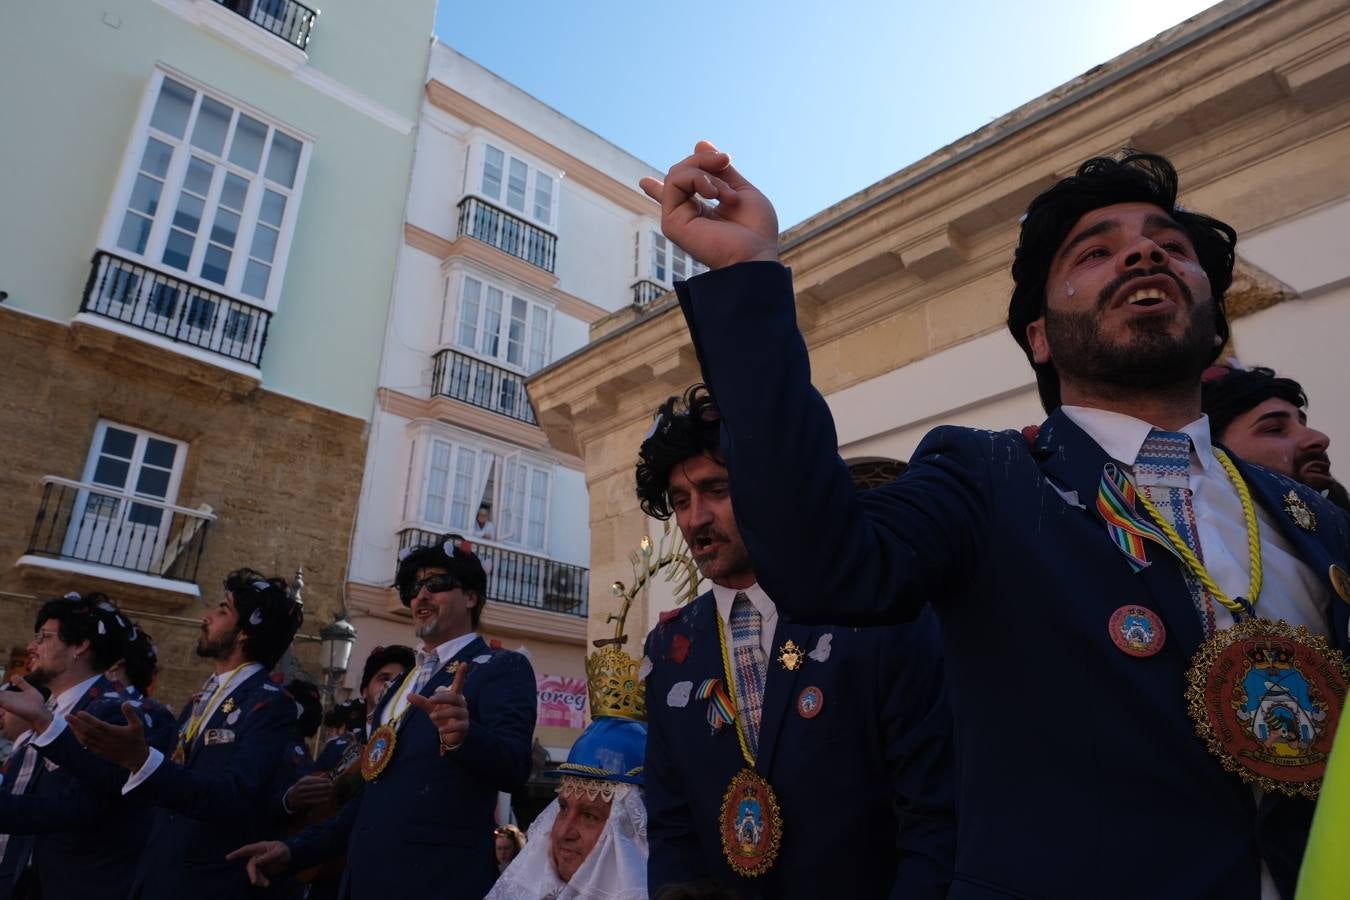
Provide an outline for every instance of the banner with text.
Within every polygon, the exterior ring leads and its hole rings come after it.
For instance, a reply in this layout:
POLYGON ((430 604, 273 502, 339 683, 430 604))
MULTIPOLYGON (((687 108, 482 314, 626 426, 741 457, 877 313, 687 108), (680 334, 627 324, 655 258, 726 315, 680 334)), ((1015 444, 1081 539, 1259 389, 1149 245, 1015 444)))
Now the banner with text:
POLYGON ((538 726, 554 726, 580 729, 584 727, 584 717, 587 694, 587 685, 584 677, 570 677, 547 675, 536 675, 538 700, 537 721, 538 726))

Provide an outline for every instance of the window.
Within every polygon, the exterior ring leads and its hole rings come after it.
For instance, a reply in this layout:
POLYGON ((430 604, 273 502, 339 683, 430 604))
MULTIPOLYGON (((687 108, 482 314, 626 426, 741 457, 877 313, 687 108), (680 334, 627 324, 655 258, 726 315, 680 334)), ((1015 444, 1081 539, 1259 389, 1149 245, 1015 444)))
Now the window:
POLYGON ((531 373, 548 363, 550 309, 546 306, 516 295, 503 288, 467 274, 462 276, 457 324, 453 332, 457 346, 489 360, 531 373))
POLYGON ((162 506, 135 502, 130 496, 172 505, 176 500, 186 449, 184 443, 120 424, 101 421, 97 424, 82 480, 93 488, 79 491, 72 511, 61 555, 117 567, 144 571, 162 554, 172 518, 171 512, 162 506))
POLYGON ((421 523, 431 528, 469 534, 480 506, 488 506, 490 519, 495 523, 495 542, 542 551, 546 546, 552 469, 546 465, 524 459, 519 452, 505 454, 448 437, 432 437, 429 441, 421 501, 421 523))
POLYGON ((554 176, 493 145, 485 144, 482 151, 482 174, 479 184, 479 193, 485 198, 523 217, 532 219, 545 227, 552 227, 556 184, 554 176))
POLYGON ((663 234, 653 231, 652 236, 651 276, 654 281, 672 287, 675 280, 685 280, 707 270, 705 266, 697 262, 680 248, 667 240, 663 234))
POLYGON ((309 147, 300 139, 234 105, 158 71, 151 84, 151 107, 145 131, 133 144, 133 171, 116 205, 105 239, 120 253, 216 286, 221 290, 274 307, 303 177, 309 147))

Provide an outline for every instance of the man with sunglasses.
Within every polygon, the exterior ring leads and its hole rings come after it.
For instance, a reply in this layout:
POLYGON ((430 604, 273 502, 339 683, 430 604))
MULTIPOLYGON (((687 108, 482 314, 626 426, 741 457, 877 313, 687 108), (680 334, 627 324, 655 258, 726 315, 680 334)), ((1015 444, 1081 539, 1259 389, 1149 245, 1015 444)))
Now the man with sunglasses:
POLYGON ((304 869, 346 851, 349 859, 340 897, 427 896, 480 900, 496 878, 492 848, 493 818, 498 793, 519 790, 529 776, 536 711, 536 683, 530 663, 522 654, 491 648, 477 633, 488 581, 480 562, 460 535, 450 535, 437 543, 403 551, 395 580, 401 599, 411 612, 418 644, 416 667, 389 685, 373 712, 361 769, 367 785, 335 818, 307 829, 287 842, 260 842, 239 848, 230 858, 246 860, 253 883, 263 886, 282 871, 304 869))

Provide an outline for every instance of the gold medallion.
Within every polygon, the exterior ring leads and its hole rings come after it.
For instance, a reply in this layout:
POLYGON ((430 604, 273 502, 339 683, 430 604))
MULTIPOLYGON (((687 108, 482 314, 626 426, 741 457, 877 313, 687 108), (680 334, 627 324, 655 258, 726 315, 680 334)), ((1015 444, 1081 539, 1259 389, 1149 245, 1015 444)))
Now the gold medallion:
POLYGON ((1317 525, 1316 515, 1304 500, 1292 489, 1283 497, 1284 510, 1298 527, 1306 531, 1312 532, 1316 531, 1317 525))
POLYGON ((803 648, 789 638, 779 650, 778 661, 787 671, 794 671, 802 665, 804 655, 803 648))
POLYGON ((1350 670, 1344 656, 1323 637, 1310 634, 1306 627, 1259 619, 1248 619, 1214 635, 1200 647, 1188 672, 1187 702, 1198 733, 1225 769, 1265 790, 1317 798, 1350 681, 1350 670))
POLYGON ((1344 601, 1350 604, 1350 574, 1347 573, 1346 569, 1333 563, 1329 568, 1329 579, 1336 593, 1344 601))
POLYGON ((737 773, 730 782, 722 802, 719 825, 724 854, 731 868, 743 877, 755 877, 763 874, 773 866, 780 848, 782 828, 779 803, 771 786, 753 769, 746 768, 737 773))
POLYGON ((391 761, 397 739, 397 733, 392 724, 386 724, 376 729, 365 746, 361 761, 361 774, 366 781, 375 781, 391 761))

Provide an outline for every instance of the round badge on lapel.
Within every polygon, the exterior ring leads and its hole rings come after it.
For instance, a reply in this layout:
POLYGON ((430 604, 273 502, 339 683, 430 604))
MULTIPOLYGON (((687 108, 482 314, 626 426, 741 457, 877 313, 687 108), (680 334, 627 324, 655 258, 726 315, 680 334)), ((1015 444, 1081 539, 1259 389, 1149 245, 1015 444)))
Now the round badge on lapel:
POLYGON ((1127 655, 1142 658, 1154 655, 1162 649, 1166 640, 1166 630, 1160 618, 1152 610, 1136 605, 1125 605, 1116 610, 1110 618, 1108 626, 1109 636, 1118 649, 1127 655))
POLYGON ((1340 598, 1345 602, 1350 603, 1350 574, 1347 573, 1346 569, 1333 563, 1329 568, 1329 579, 1334 589, 1340 598))
POLYGON ((797 701, 797 711, 802 718, 813 719, 822 711, 824 699, 822 691, 817 686, 808 686, 801 691, 797 701))

